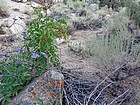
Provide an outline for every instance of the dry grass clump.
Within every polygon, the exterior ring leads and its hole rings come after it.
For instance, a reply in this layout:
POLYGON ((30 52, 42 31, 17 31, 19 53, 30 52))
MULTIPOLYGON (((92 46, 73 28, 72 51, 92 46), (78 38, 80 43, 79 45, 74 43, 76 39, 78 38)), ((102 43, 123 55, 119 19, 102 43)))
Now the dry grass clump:
POLYGON ((137 64, 140 60, 140 44, 138 44, 134 43, 134 38, 128 30, 128 24, 129 20, 127 16, 117 15, 118 16, 114 16, 111 20, 108 20, 104 25, 103 31, 103 35, 98 36, 94 39, 91 47, 89 50, 90 54, 94 56, 96 58, 95 61, 97 61, 98 67, 103 70, 108 73, 107 74, 109 73, 108 70, 112 69, 117 66, 118 66, 123 63, 130 62, 137 62, 137 64))

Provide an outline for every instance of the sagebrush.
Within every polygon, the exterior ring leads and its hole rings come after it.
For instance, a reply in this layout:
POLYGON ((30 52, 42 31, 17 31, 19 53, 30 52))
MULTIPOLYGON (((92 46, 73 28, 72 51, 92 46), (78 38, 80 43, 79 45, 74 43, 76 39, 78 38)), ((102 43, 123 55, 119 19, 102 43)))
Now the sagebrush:
POLYGON ((116 15, 118 16, 114 16, 112 19, 107 21, 104 26, 103 30, 103 34, 98 36, 94 39, 91 47, 89 50, 90 54, 96 58, 95 61, 97 61, 98 67, 106 71, 111 69, 117 65, 121 64, 125 62, 132 62, 137 61, 137 63, 140 59, 140 44, 138 44, 134 43, 134 38, 128 30, 128 22, 129 20, 127 16, 126 16, 116 15))
POLYGON ((130 19, 134 19, 136 24, 139 26, 140 26, 140 1, 138 0, 126 0, 126 1, 125 5, 126 3, 127 13, 130 18, 130 19))

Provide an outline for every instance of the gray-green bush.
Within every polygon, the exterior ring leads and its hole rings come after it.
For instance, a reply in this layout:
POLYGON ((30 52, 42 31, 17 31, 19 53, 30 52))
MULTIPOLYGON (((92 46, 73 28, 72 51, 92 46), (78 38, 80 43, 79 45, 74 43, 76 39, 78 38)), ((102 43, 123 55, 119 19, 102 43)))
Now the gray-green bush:
POLYGON ((99 36, 98 36, 94 39, 91 47, 89 50, 90 54, 91 54, 96 58, 95 61, 97 61, 98 67, 100 67, 100 69, 108 70, 117 65, 118 64, 125 62, 138 61, 140 60, 140 44, 136 44, 134 43, 134 39, 130 33, 129 32, 127 27, 128 21, 128 17, 119 15, 115 16, 110 20, 107 21, 104 26, 103 31, 103 35, 99 36))
POLYGON ((101 7, 107 5, 108 7, 112 7, 113 9, 117 9, 119 7, 124 6, 124 4, 123 0, 99 0, 100 2, 100 4, 99 4, 101 7))
POLYGON ((139 27, 140 25, 140 1, 136 0, 126 0, 126 4, 125 2, 127 8, 127 12, 130 18, 135 20, 136 23, 139 27))

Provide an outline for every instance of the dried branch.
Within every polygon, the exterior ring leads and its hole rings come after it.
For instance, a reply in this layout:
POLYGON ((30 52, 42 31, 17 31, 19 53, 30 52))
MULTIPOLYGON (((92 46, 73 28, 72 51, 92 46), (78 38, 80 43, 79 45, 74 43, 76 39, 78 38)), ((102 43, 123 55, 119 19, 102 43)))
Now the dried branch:
POLYGON ((67 95, 65 89, 63 89, 65 99, 66 99, 68 105, 69 105, 69 101, 67 97, 67 95))
POLYGON ((123 98, 125 99, 121 99, 123 100, 117 105, 121 105, 123 101, 127 98, 130 93, 131 93, 132 89, 128 92, 128 94, 123 98))
POLYGON ((122 94, 117 97, 109 104, 107 105, 112 105, 116 100, 123 96, 129 91, 130 93, 131 89, 129 89, 122 94))
POLYGON ((95 88, 90 95, 86 104, 87 105, 88 105, 89 102, 91 97, 92 97, 100 85, 104 83, 108 78, 108 77, 113 74, 117 71, 121 69, 119 68, 121 68, 126 64, 123 64, 123 65, 119 67, 108 75, 108 76, 106 76, 104 80, 99 83, 95 88))
POLYGON ((92 105, 94 105, 96 101, 104 90, 111 85, 113 84, 111 83, 109 84, 103 88, 95 99, 92 105))

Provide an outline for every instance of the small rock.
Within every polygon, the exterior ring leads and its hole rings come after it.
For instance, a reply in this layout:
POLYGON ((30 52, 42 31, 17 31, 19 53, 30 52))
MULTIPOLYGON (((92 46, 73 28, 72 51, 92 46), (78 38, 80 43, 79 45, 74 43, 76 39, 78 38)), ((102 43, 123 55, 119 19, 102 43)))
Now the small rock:
POLYGON ((31 23, 33 21, 30 19, 26 19, 25 22, 25 23, 28 27, 31 23))
POLYGON ((10 19, 12 18, 9 19, 4 21, 3 26, 7 27, 11 27, 14 22, 14 19, 10 19))
POLYGON ((59 16, 54 16, 53 18, 54 20, 58 20, 59 18, 59 16))
POLYGON ((51 78, 55 80, 64 80, 64 78, 63 74, 60 73, 55 71, 51 71, 51 78))
POLYGON ((23 20, 19 19, 17 20, 16 20, 14 24, 10 27, 10 29, 12 33, 13 34, 17 34, 21 32, 23 32, 26 27, 26 25, 23 20))
POLYGON ((69 14, 74 17, 77 15, 74 13, 69 14))
POLYGON ((25 14, 32 15, 34 10, 30 5, 27 5, 20 7, 20 12, 24 13, 25 14))
POLYGON ((31 1, 31 6, 34 7, 43 7, 41 5, 35 2, 31 1))
POLYGON ((41 11, 42 15, 45 16, 46 16, 46 13, 43 11, 41 11))
POLYGON ((47 12, 47 16, 50 16, 51 14, 51 12, 48 8, 46 14, 47 12))
POLYGON ((36 105, 42 105, 38 103, 38 100, 39 99, 41 99, 44 103, 45 105, 48 104, 52 105, 53 101, 54 103, 54 98, 56 102, 57 100, 57 104, 60 105, 61 101, 62 101, 62 97, 61 93, 64 85, 64 78, 63 74, 60 73, 54 70, 50 71, 48 71, 43 75, 36 79, 30 84, 28 85, 26 89, 21 92, 20 93, 18 96, 14 97, 14 98, 11 103, 8 104, 11 105, 34 105, 34 103, 37 103, 36 105))
POLYGON ((32 19, 30 18, 25 18, 24 21, 26 25, 30 25, 32 23, 32 19))
POLYGON ((90 4, 89 7, 92 11, 96 11, 99 10, 99 6, 96 4, 90 4))
POLYGON ((107 20, 111 19, 111 15, 109 14, 108 13, 105 17, 105 20, 107 20))
POLYGON ((66 41, 62 38, 60 39, 61 38, 56 38, 54 41, 54 43, 58 45, 64 42, 66 41))
POLYGON ((14 20, 19 20, 21 18, 17 16, 16 17, 15 15, 14 20))
POLYGON ((22 0, 23 3, 27 2, 29 0, 22 0))
POLYGON ((19 104, 17 105, 33 105, 33 102, 29 99, 27 98, 23 99, 25 98, 21 99, 19 104))

